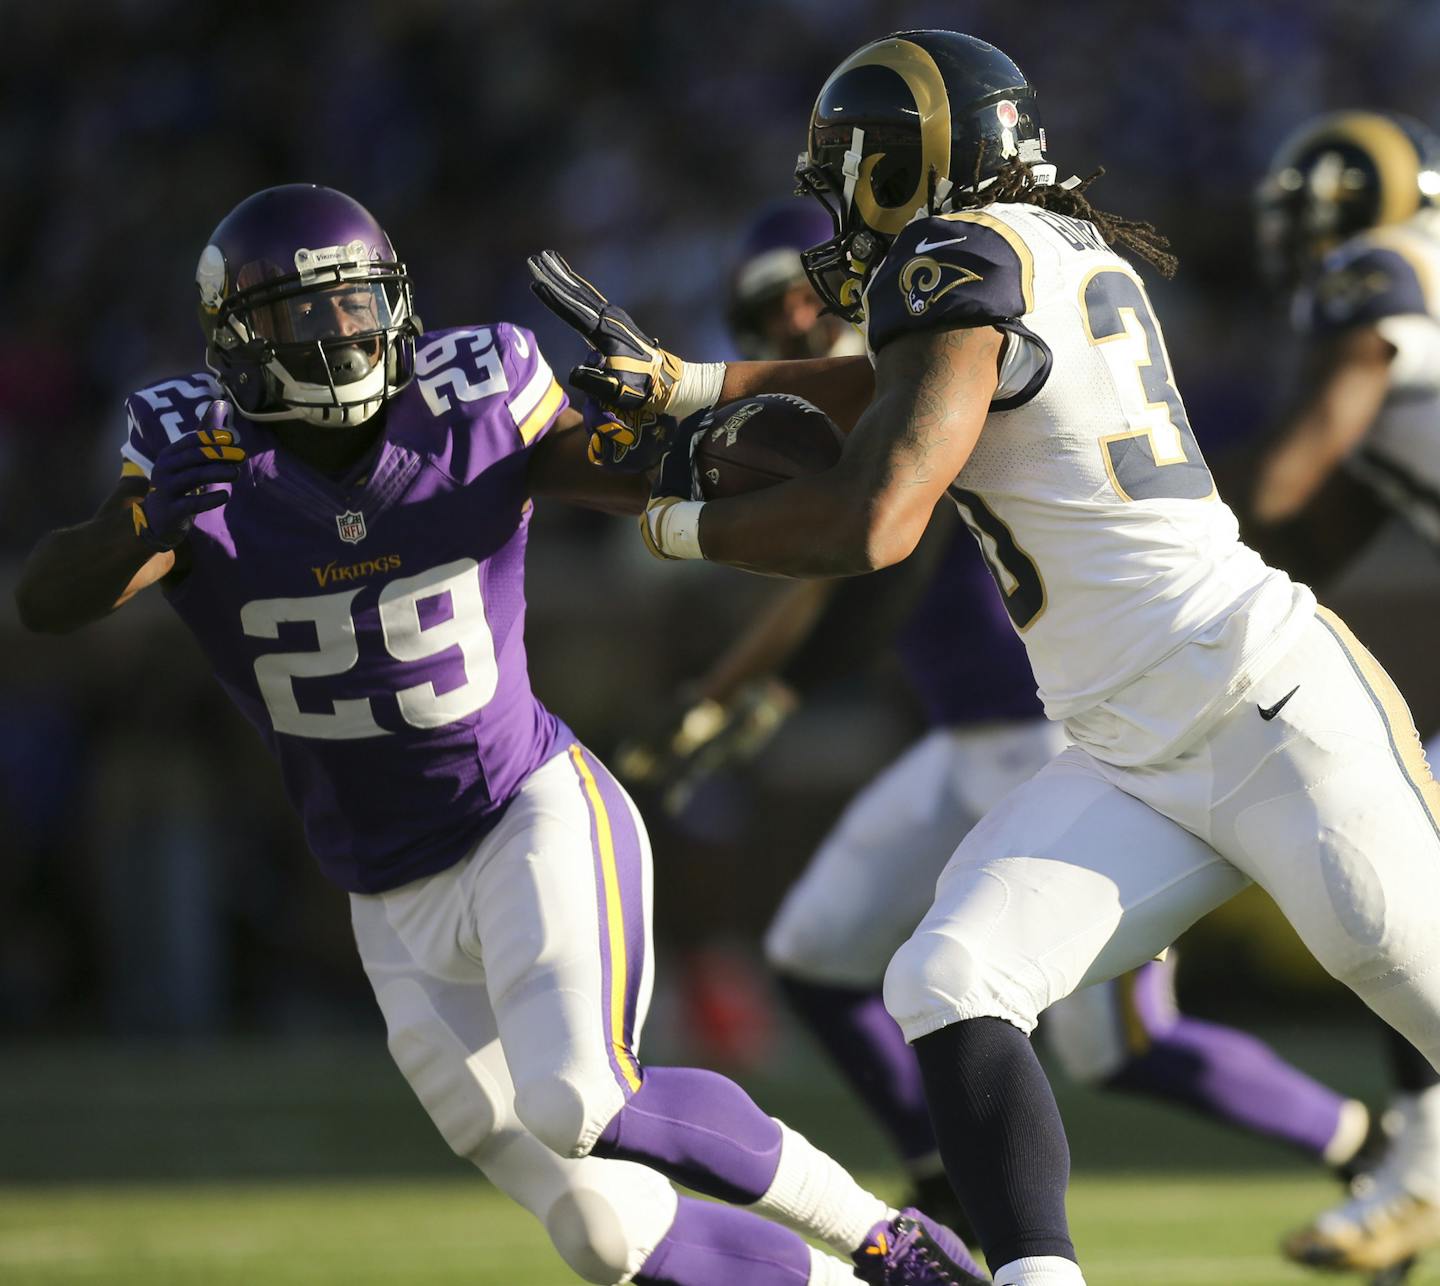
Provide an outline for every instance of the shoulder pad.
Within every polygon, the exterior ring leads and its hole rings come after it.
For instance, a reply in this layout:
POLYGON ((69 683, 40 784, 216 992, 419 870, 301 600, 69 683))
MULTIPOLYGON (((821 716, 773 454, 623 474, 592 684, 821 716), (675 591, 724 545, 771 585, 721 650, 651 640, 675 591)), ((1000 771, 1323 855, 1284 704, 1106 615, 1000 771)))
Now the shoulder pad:
POLYGON ((1311 331, 1318 334, 1332 333, 1399 315, 1430 313, 1421 263, 1408 250, 1393 242, 1381 242, 1367 238, 1344 244, 1327 258, 1310 292, 1303 320, 1311 331))
POLYGON ((215 378, 209 372, 197 372, 151 385, 130 395, 125 404, 127 420, 126 439, 121 448, 123 475, 149 477, 154 457, 164 446, 196 428, 202 414, 211 401, 223 395, 215 378))
POLYGON ((567 403, 530 330, 503 322, 493 325, 450 328, 426 333, 418 342, 416 356, 416 384, 431 413, 437 417, 458 417, 465 422, 505 420, 520 445, 528 446, 542 435, 567 403))
POLYGON ((544 434, 569 404, 565 391, 555 378, 532 332, 527 328, 509 323, 502 323, 496 328, 502 339, 507 369, 512 372, 511 393, 507 401, 507 407, 522 444, 529 446, 544 434))
POLYGON ((1033 308, 1033 257, 1018 232, 994 215, 979 209, 921 219, 907 226, 895 240, 866 292, 866 309, 869 343, 874 352, 902 334, 939 329, 979 326, 1019 318, 1033 308))

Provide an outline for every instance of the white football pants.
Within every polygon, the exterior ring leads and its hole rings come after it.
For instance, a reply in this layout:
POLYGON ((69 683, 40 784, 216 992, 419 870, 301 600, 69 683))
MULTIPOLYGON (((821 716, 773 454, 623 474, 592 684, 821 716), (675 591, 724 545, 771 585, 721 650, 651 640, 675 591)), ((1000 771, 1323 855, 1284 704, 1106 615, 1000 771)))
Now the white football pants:
POLYGON ((956 1021, 981 1015, 1002 1018, 1029 1033, 1043 1009, 1084 986, 1117 976, 1156 955, 1201 916, 1254 880, 1269 893, 1320 963, 1436 1063, 1440 1058, 1440 788, 1431 776, 1406 706, 1385 673, 1334 615, 1322 609, 1300 640, 1200 741, 1167 762, 1131 768, 1111 767, 1073 745, 997 806, 971 832, 943 870, 932 909, 891 961, 885 980, 886 1005, 911 1041, 956 1021))
POLYGON ((614 1283, 630 1279, 664 1236, 675 1217, 677 1196, 665 1177, 644 1166, 585 1155, 626 1098, 651 987, 649 845, 634 807, 598 760, 574 744, 533 773, 496 828, 457 866, 381 895, 351 895, 352 919, 359 952, 384 1016, 392 1055, 449 1146, 542 1221, 561 1256, 587 1282, 614 1283))
POLYGON ((933 901, 936 881, 964 835, 1009 792, 1033 776, 1068 743, 1059 725, 1038 717, 1029 721, 934 729, 912 745, 855 796, 783 900, 764 940, 767 959, 778 970, 808 981, 859 988, 878 988, 893 953, 911 934, 933 901))
MULTIPOLYGON (((785 897, 765 939, 766 959, 779 972, 811 982, 862 989, 879 989, 891 957, 920 922, 934 899, 936 882, 961 840, 1005 795, 1035 775, 1069 743, 1059 725, 1040 718, 1030 721, 932 729, 857 794, 785 897)), ((1095 1083, 1117 1071, 1131 1054, 1126 1035, 1131 1003, 1119 980, 1095 986, 1052 1005, 1044 1020, 1045 1040, 1072 1079, 1095 1083)))

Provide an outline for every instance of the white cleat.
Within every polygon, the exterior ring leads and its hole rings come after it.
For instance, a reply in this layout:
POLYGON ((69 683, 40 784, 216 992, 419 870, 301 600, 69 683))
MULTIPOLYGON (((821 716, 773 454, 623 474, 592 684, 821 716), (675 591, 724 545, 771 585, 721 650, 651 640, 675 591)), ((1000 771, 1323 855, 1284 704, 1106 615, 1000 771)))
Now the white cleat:
POLYGON ((1385 1126, 1393 1142, 1376 1169, 1354 1180, 1351 1197, 1286 1237, 1281 1246, 1287 1258, 1309 1267, 1374 1273, 1397 1272, 1390 1280, 1401 1281, 1410 1262, 1422 1252, 1440 1245, 1440 1088, 1415 1096, 1403 1096, 1386 1116, 1385 1126))

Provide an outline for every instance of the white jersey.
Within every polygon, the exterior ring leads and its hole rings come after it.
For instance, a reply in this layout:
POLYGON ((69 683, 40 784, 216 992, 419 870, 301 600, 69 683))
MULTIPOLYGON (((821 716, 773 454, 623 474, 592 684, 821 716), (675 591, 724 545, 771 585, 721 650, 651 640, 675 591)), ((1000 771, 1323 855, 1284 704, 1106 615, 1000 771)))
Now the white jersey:
POLYGON ((979 541, 1028 651, 1047 714, 1097 757, 1121 766, 1167 759, 1229 709, 1289 646, 1314 613, 1314 597, 1240 542, 1236 519, 1216 493, 1176 389, 1160 329, 1137 272, 1107 246, 1091 224, 1022 204, 995 204, 979 210, 917 219, 902 232, 866 290, 866 330, 872 353, 907 331, 990 324, 1008 332, 1001 382, 982 434, 950 493, 979 541))
POLYGON ((1426 538, 1440 545, 1440 211, 1425 210, 1403 223, 1376 229, 1352 238, 1328 256, 1317 279, 1296 298, 1296 321, 1302 330, 1322 335, 1360 326, 1372 326, 1395 347, 1387 397, 1359 450, 1348 460, 1348 467, 1370 485, 1426 538))

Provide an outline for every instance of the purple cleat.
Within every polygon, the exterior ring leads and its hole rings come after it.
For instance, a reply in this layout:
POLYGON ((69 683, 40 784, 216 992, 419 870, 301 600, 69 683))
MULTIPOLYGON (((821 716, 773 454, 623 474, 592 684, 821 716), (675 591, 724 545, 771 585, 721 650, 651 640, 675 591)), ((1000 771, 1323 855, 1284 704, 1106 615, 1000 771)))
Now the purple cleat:
POLYGON ((876 1224, 852 1256, 858 1277, 872 1286, 987 1286, 989 1281, 956 1235, 915 1208, 905 1208, 893 1219, 876 1224))

